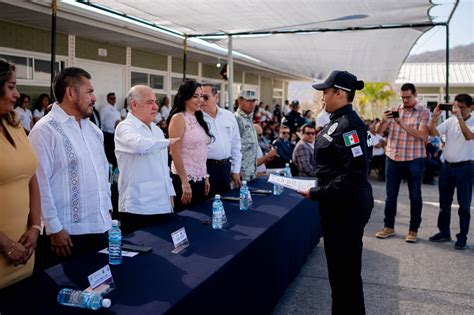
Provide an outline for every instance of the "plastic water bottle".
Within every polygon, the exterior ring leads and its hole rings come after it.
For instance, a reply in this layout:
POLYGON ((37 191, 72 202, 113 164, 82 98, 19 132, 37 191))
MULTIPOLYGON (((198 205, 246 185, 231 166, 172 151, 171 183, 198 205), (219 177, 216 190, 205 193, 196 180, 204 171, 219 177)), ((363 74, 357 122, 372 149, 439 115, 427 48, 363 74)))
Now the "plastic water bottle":
POLYGON ((122 248, 121 250, 122 242, 122 234, 120 229, 118 226, 118 221, 116 220, 112 220, 112 226, 108 233, 109 241, 109 245, 108 249, 109 253, 109 264, 112 265, 116 265, 121 264, 122 260, 122 248))
MULTIPOLYGON (((274 184, 273 187, 273 195, 281 195, 284 190, 284 187, 280 185, 276 184, 274 184)), ((274 175, 281 176, 281 173, 277 172, 274 173, 276 174, 274 175)))
POLYGON ((217 202, 219 207, 222 215, 222 225, 225 225, 227 223, 227 219, 224 206, 220 197, 220 195, 215 195, 219 197, 217 199, 216 197, 214 202, 218 201, 217 202))
POLYGON ((247 181, 243 180, 245 181, 242 181, 242 185, 240 189, 240 195, 239 193, 240 203, 240 210, 244 211, 248 210, 249 206, 249 190, 247 186, 247 181))
POLYGON ((286 177, 290 178, 292 177, 291 170, 291 169, 288 162, 287 164, 286 162, 284 170, 285 174, 286 177))
POLYGON ((57 299, 58 303, 67 306, 82 308, 88 309, 97 310, 102 307, 107 308, 111 307, 111 300, 103 297, 99 293, 93 292, 88 292, 66 288, 62 288, 58 294, 57 299))
MULTIPOLYGON (((213 229, 222 229, 224 221, 224 219, 225 214, 222 202, 220 199, 220 195, 216 193, 215 198, 215 199, 212 205, 212 225, 213 229)), ((227 221, 226 217, 225 221, 227 221)))

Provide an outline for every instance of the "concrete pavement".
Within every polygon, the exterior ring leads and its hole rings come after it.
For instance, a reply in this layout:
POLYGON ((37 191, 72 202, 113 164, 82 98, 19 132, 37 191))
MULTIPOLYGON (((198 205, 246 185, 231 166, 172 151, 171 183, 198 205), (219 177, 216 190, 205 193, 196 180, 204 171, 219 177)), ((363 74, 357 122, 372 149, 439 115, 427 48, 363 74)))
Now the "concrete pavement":
MULTIPOLYGON (((451 230, 452 242, 440 243, 429 242, 428 238, 438 231, 436 226, 439 207, 437 186, 422 185, 423 204, 422 223, 418 233, 419 241, 415 244, 405 243, 404 237, 408 230, 410 216, 409 207, 408 189, 405 183, 401 184, 395 230, 397 234, 393 237, 383 240, 375 238, 374 234, 383 227, 385 190, 385 183, 371 179, 374 191, 375 205, 371 218, 365 229, 362 276, 364 283, 364 289, 367 314, 474 314, 474 220, 471 221, 467 250, 454 250, 455 234, 459 232, 456 197, 452 211, 451 230)), ((290 286, 275 308, 273 314, 330 314, 331 310, 330 288, 327 275, 326 261, 322 242, 314 250, 299 275, 290 286)), ((474 216, 473 207, 470 214, 474 216)))

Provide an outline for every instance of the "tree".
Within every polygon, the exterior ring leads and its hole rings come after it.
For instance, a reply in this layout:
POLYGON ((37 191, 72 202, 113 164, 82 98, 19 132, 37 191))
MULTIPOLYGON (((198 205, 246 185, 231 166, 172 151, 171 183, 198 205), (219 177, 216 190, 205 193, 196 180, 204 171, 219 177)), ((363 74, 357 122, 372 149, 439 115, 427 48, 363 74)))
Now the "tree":
POLYGON ((384 110, 385 106, 389 104, 393 100, 396 95, 396 93, 392 88, 387 82, 370 82, 365 84, 364 89, 357 93, 358 97, 358 102, 361 115, 365 117, 366 111, 367 105, 370 105, 370 117, 366 117, 367 118, 373 119, 376 117, 381 117, 382 113, 384 110))

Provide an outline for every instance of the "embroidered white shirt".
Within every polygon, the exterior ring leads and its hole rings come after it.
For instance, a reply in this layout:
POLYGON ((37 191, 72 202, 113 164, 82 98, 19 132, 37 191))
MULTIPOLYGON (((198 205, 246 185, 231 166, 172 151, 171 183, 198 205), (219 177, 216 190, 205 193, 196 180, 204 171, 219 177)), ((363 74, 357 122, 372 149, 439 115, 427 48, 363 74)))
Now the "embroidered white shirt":
POLYGON ((64 229, 71 235, 77 235, 106 232, 111 226, 111 217, 108 210, 112 209, 110 187, 108 180, 108 164, 103 147, 103 134, 89 119, 82 119, 79 125, 75 118, 66 114, 59 105, 54 104, 51 111, 35 125, 29 136, 30 142, 37 155, 40 162, 36 173, 41 195, 42 217, 48 234, 56 233, 64 229))
POLYGON ((100 108, 100 112, 99 113, 101 121, 101 127, 104 132, 111 133, 113 134, 115 130, 115 126, 116 122, 121 120, 121 116, 120 111, 119 111, 112 105, 108 103, 107 104, 100 108))
POLYGON ((208 124, 210 128, 210 132, 215 138, 208 146, 208 159, 221 160, 231 157, 232 161, 231 173, 240 173, 242 156, 241 151, 241 142, 239 128, 234 114, 227 110, 218 107, 217 116, 213 118, 205 112, 203 112, 204 119, 208 124))
POLYGON ((170 176, 170 170, 168 164, 168 152, 169 140, 165 139, 163 132, 153 123, 148 126, 129 112, 127 118, 117 126, 115 134, 115 151, 120 172, 118 184, 119 194, 119 211, 146 215, 168 213, 172 212, 170 197, 176 195, 170 176))

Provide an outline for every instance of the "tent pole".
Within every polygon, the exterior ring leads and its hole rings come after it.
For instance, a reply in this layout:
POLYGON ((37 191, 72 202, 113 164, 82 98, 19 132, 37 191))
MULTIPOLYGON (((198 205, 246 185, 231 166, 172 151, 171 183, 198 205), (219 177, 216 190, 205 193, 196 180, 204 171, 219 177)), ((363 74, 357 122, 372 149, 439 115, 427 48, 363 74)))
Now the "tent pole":
POLYGON ((56 52, 56 22, 57 6, 57 2, 56 0, 52 0, 52 15, 51 36, 51 54, 50 75, 50 94, 51 100, 53 97, 53 83, 55 75, 56 52))
POLYGON ((228 109, 233 112, 234 111, 233 92, 234 71, 233 70, 233 54, 232 39, 232 35, 228 35, 228 52, 227 69, 227 73, 228 79, 227 83, 228 105, 228 109))
POLYGON ((449 23, 447 23, 446 26, 446 78, 445 97, 445 102, 449 102, 449 58, 449 49, 450 51, 449 42, 449 23))
POLYGON ((183 83, 186 79, 186 75, 187 57, 187 53, 188 47, 187 40, 187 36, 184 36, 183 47, 183 83))

